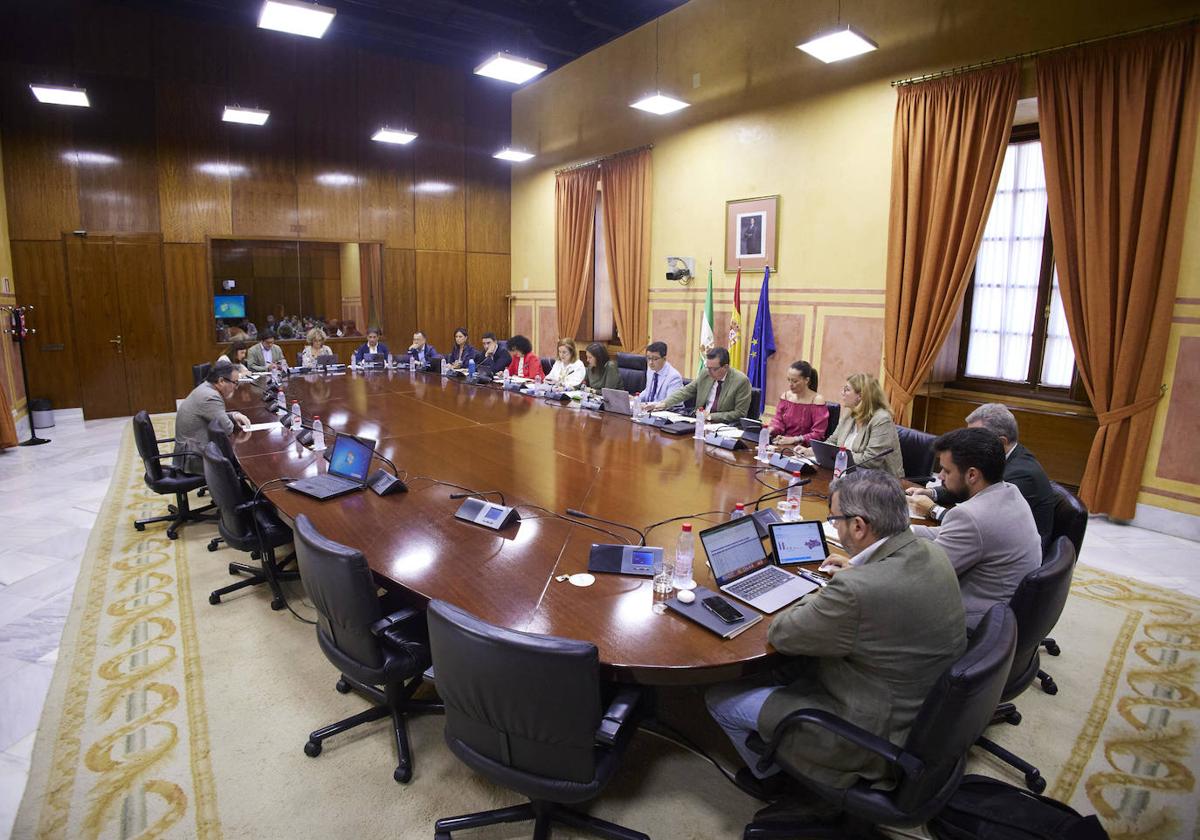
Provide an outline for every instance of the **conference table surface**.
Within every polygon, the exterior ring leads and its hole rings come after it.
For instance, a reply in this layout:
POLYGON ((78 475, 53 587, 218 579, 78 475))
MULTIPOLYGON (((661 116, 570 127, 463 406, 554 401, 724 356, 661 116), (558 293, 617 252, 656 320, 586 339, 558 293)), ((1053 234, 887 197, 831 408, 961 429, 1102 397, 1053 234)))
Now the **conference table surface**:
MULTIPOLYGON (((787 486, 784 473, 759 468, 749 451, 732 452, 633 423, 630 419, 427 373, 373 371, 293 376, 284 385, 288 401, 299 400, 306 421, 317 415, 329 429, 378 440, 377 451, 396 464, 409 491, 382 497, 364 490, 321 502, 271 481, 312 476, 327 470, 326 458, 297 442, 295 433, 283 427, 233 435, 237 454, 247 476, 289 520, 304 513, 324 536, 363 552, 380 583, 416 604, 441 598, 505 628, 591 641, 612 679, 650 684, 711 683, 771 668, 778 656, 766 640, 770 616, 727 641, 674 612, 654 614, 651 578, 598 573, 592 586, 578 587, 559 577, 586 571, 591 543, 637 542, 631 531, 593 521, 609 535, 560 518, 568 507, 639 528, 674 517, 687 516, 695 533, 724 521, 734 506, 787 486), (449 497, 460 490, 500 490, 522 520, 498 532, 453 518, 461 502, 449 497)), ((821 470, 804 489, 803 519, 822 519, 827 513, 828 472, 821 470)), ((228 404, 257 423, 273 420, 257 389, 243 383, 228 404)), ((661 546, 670 562, 682 523, 672 522, 647 533, 647 544, 661 546)), ((716 590, 697 535, 694 577, 700 585, 716 590)))

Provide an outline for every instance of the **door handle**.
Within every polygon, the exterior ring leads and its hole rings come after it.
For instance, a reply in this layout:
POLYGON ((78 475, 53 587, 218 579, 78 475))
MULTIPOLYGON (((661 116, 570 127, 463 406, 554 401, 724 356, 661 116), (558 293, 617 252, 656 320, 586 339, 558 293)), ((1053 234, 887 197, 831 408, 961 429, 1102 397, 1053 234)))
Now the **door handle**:
POLYGON ((115 339, 108 339, 109 343, 116 345, 117 352, 123 352, 122 340, 122 336, 118 335, 115 339))

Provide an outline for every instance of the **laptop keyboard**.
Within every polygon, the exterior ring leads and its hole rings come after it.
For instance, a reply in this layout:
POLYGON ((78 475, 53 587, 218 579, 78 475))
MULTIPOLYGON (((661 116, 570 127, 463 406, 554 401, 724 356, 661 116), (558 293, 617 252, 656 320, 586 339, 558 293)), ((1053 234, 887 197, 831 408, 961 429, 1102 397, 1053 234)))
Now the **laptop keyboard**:
POLYGON ((771 566, 761 571, 731 585, 726 588, 729 592, 747 600, 751 600, 767 591, 788 582, 793 576, 777 567, 771 566))
POLYGON ((350 486, 358 486, 358 482, 351 482, 345 479, 327 474, 321 474, 308 480, 307 487, 312 490, 321 493, 340 491, 350 486))

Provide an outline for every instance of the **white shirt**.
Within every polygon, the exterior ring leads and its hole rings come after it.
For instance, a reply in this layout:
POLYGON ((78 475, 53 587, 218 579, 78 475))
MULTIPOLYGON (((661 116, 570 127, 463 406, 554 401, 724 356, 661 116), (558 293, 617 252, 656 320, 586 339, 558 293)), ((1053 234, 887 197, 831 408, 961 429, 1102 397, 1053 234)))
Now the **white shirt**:
POLYGON ((852 424, 850 430, 841 445, 848 450, 851 448, 859 433, 859 429, 857 424, 852 424))
POLYGON ((859 566, 864 564, 870 560, 874 553, 887 539, 886 537, 876 541, 865 548, 849 560, 850 566, 859 566))
POLYGON ((585 366, 581 360, 577 359, 566 365, 560 360, 556 361, 545 381, 552 384, 558 383, 567 388, 575 388, 583 382, 586 374, 585 366))

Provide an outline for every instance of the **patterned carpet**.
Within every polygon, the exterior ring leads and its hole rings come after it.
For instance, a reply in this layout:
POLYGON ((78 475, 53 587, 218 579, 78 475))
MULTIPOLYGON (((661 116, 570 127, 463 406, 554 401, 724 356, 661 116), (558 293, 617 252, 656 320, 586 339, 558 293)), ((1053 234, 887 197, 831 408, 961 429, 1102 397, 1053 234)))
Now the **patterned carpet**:
MULTIPOLYGON (((230 580, 225 565, 239 556, 227 547, 212 555, 204 548, 215 527, 192 524, 172 543, 161 528, 137 533, 130 520, 160 513, 164 500, 145 489, 131 438, 127 433, 112 485, 89 544, 34 752, 31 776, 13 834, 17 838, 429 837, 436 817, 511 804, 519 797, 480 780, 454 760, 442 743, 440 717, 415 718, 409 728, 415 753, 415 780, 403 788, 392 781, 393 749, 385 721, 365 726, 329 742, 318 760, 302 755, 306 732, 366 707, 364 700, 332 690, 337 675, 317 650, 312 628, 269 608, 262 588, 247 590, 212 608, 206 593, 230 580)), ((988 736, 1038 765, 1049 782, 1048 793, 1102 819, 1114 838, 1196 838, 1200 798, 1196 794, 1200 601, 1080 566, 1066 611, 1054 634, 1064 653, 1042 659, 1061 689, 1052 697, 1033 687, 1016 701, 1025 718, 1020 726, 993 726, 988 736)), ((736 837, 759 805, 736 791, 702 759, 650 736, 637 737, 622 771, 591 811, 659 838, 736 837)), ((703 713, 698 690, 683 690, 666 700, 678 726, 728 759, 729 751, 703 713)), ((980 753, 970 768, 1020 785, 1017 773, 980 753)), ((528 825, 473 832, 479 838, 528 837, 528 825)), ((170 435, 172 416, 155 418, 160 438, 170 435)), ((311 617, 299 590, 292 591, 297 612, 311 617)))

